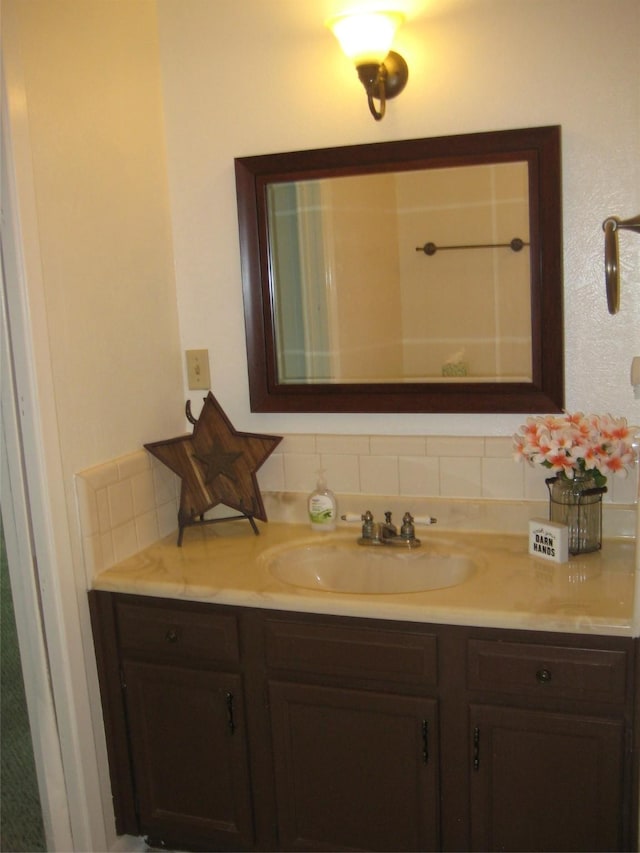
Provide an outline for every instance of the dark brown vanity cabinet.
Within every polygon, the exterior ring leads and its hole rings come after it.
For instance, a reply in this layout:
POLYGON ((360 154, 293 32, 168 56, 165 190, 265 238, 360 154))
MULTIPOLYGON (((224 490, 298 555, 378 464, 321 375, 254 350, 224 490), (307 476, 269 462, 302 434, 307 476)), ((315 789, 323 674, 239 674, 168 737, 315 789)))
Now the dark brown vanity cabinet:
POLYGON ((619 719, 595 719, 589 716, 490 706, 471 705, 471 726, 475 736, 478 766, 471 779, 472 823, 472 850, 607 851, 623 849, 622 840, 623 823, 620 808, 624 770, 624 726, 619 719))
POLYGON ((96 650, 98 657, 118 832, 147 836, 153 842, 195 849, 250 849, 254 843, 253 816, 244 692, 237 618, 233 613, 157 599, 91 593, 92 613, 96 650))
POLYGON ((249 847, 252 842, 252 817, 246 739, 243 735, 244 721, 241 681, 238 676, 201 671, 175 666, 170 667, 127 661, 124 670, 133 769, 137 784, 137 799, 142 833, 161 839, 166 836, 182 839, 227 839, 224 843, 249 847))
POLYGON ((633 695, 633 655, 630 643, 565 637, 562 645, 475 639, 468 640, 469 733, 473 767, 470 780, 472 850, 603 851, 630 849, 628 809, 632 808, 633 770, 633 695))
POLYGON ((435 695, 437 680, 437 639, 432 632, 374 627, 359 620, 322 622, 265 616, 265 648, 267 665, 279 844, 283 850, 440 850, 440 762, 438 701, 435 695))
POLYGON ((90 599, 118 832, 140 835, 178 850, 632 850, 637 848, 638 742, 634 742, 636 644, 632 639, 439 626, 216 606, 93 591, 90 599))

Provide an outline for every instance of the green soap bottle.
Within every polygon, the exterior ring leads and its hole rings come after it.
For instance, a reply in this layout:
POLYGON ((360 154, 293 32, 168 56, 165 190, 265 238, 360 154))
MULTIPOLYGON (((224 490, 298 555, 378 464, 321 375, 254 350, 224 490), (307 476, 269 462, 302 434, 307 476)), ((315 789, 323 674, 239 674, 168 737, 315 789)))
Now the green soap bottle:
POLYGON ((327 486, 324 476, 324 472, 322 470, 318 472, 318 478, 316 489, 309 495, 308 502, 308 510, 310 525, 313 531, 328 532, 332 531, 336 529, 337 510, 337 502, 334 494, 327 486))

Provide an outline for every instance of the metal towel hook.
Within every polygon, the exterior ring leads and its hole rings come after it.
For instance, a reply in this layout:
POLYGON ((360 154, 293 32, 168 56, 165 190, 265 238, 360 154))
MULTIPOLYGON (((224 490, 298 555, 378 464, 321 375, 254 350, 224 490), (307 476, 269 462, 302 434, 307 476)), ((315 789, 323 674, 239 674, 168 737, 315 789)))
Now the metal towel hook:
POLYGON ((608 308, 610 314, 618 313, 620 298, 619 253, 618 244, 618 231, 622 229, 634 231, 640 234, 640 215, 625 220, 621 220, 615 216, 608 217, 603 223, 603 229, 605 233, 605 276, 608 308))

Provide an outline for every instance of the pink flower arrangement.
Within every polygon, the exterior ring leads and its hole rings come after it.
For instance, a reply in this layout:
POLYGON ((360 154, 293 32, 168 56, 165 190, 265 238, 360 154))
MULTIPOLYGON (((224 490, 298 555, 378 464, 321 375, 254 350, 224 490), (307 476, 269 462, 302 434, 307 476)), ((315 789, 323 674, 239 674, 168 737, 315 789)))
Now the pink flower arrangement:
POLYGON ((630 440, 632 434, 625 418, 614 418, 609 415, 588 415, 578 412, 570 414, 529 417, 514 436, 514 456, 516 460, 544 466, 556 475, 571 480, 578 474, 590 474, 599 486, 604 486, 608 474, 627 475, 627 468, 635 459, 635 453, 630 440))

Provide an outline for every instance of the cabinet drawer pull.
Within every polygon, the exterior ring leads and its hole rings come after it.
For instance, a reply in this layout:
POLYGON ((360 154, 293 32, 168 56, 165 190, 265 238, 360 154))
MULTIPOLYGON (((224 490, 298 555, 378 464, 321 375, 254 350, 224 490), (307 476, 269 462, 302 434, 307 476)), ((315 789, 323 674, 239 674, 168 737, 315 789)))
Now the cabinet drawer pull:
POLYGON ((428 765, 429 759, 429 727, 427 719, 422 719, 422 733, 423 755, 423 763, 428 765))
POLYGON ((226 695, 227 719, 227 723, 230 733, 233 735, 235 731, 234 708, 234 697, 231 692, 227 692, 226 695))
POLYGON ((546 668, 541 668, 536 673, 536 679, 539 683, 544 684, 549 683, 552 678, 551 672, 546 668))
POLYGON ((480 757, 480 727, 474 727, 473 734, 473 768, 476 773, 479 769, 480 757))
POLYGON ((165 640, 170 643, 176 643, 178 640, 178 633, 175 628, 171 628, 167 630, 165 636, 165 640))

